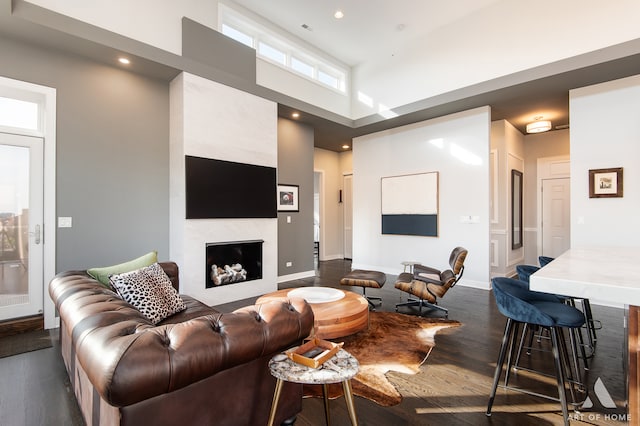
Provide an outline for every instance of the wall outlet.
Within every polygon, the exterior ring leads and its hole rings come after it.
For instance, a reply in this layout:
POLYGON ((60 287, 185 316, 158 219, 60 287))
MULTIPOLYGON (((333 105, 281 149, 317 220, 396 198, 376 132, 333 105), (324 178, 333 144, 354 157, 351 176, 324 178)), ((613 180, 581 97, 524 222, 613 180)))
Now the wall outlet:
POLYGON ((292 262, 286 262, 286 267, 292 267, 292 262))
POLYGON ((291 216, 287 216, 286 219, 287 223, 291 223, 291 216))
POLYGON ((460 216, 460 223, 467 224, 472 223, 472 216, 460 216))
POLYGON ((464 224, 470 224, 479 223, 480 221, 480 217, 478 216, 474 216, 468 215, 470 216, 460 216, 460 222, 464 224))

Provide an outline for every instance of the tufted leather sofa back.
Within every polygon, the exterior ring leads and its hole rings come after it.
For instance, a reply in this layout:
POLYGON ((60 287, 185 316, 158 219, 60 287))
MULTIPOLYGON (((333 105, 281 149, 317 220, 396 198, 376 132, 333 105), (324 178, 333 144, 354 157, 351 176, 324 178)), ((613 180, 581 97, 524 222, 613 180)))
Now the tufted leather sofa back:
MULTIPOLYGON (((231 313, 221 313, 188 296, 182 296, 188 307, 186 311, 175 315, 155 326, 138 311, 113 292, 103 286, 83 271, 72 271, 59 274, 49 284, 49 292, 67 329, 71 333, 72 349, 94 387, 103 399, 113 406, 122 407, 182 388, 227 369, 276 352, 299 342, 310 334, 313 326, 313 311, 303 299, 293 299, 246 307, 231 313)), ((176 263, 163 263, 163 267, 178 289, 178 269, 176 263)))

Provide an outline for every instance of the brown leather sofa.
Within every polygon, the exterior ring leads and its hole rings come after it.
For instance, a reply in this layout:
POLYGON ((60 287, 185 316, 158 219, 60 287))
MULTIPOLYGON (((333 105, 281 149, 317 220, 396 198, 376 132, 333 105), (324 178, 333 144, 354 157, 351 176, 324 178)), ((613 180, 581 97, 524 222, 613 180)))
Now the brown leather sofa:
MULTIPOLYGON (((49 284, 49 292, 60 314, 60 342, 62 355, 77 399, 87 425, 265 425, 268 420, 275 384, 266 364, 273 355, 301 341, 310 334, 313 326, 313 311, 302 298, 245 307, 230 313, 221 313, 191 297, 182 295, 188 308, 154 325, 137 310, 83 271, 71 271, 58 274, 49 284)), ((275 423, 292 422, 301 409, 302 385, 287 383, 283 387, 275 423)), ((174 262, 160 263, 175 287, 179 289, 178 268, 174 262)))

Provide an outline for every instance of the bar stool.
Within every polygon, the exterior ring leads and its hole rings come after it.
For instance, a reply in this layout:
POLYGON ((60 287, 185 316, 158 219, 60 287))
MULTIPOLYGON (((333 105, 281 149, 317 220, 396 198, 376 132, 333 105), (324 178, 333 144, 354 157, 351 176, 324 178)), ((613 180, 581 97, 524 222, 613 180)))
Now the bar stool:
MULTIPOLYGON (((573 338, 570 339, 572 349, 574 372, 576 376, 572 378, 569 371, 565 371, 565 365, 571 369, 563 331, 566 327, 571 335, 585 323, 583 313, 571 306, 561 303, 554 295, 538 292, 530 291, 527 284, 521 281, 504 277, 497 277, 492 279, 492 289, 498 309, 507 319, 494 377, 486 414, 490 416, 507 351, 510 349, 507 365, 505 383, 504 388, 560 402, 565 425, 569 425, 566 391, 567 383, 572 395, 572 405, 578 405, 574 392, 574 387, 578 382, 578 375, 576 351, 573 338), (517 343, 519 324, 524 324, 546 328, 550 331, 558 392, 558 398, 533 392, 522 388, 508 386, 508 375, 511 368, 511 363, 517 343)), ((581 387, 584 389, 586 399, 586 387, 581 387)))
MULTIPOLYGON (((592 334, 589 328, 589 324, 593 325, 590 306, 588 300, 583 299, 582 303, 583 307, 583 313, 587 330, 587 335, 589 342, 586 346, 588 346, 590 350, 589 356, 583 350, 582 355, 584 363, 584 369, 589 370, 588 359, 595 354, 595 342, 592 338, 592 334)), ((541 268, 533 265, 517 265, 516 268, 517 273, 520 280, 529 284, 530 280, 530 275, 531 275, 541 268)), ((575 307, 575 301, 572 297, 560 295, 555 295, 560 301, 575 307)), ((581 330, 576 334, 580 345, 584 347, 585 344, 581 330)), ((529 347, 531 346, 533 336, 531 336, 529 347)), ((549 261, 548 259, 554 260, 547 257, 546 265, 549 261)), ((526 353, 530 354, 530 350, 526 353)))
MULTIPOLYGON (((596 330, 601 329, 602 326, 600 321, 592 319, 593 317, 589 299, 583 299, 585 298, 579 300, 581 300, 583 311, 585 315, 586 325, 588 335, 589 343, 592 353, 592 355, 595 354, 595 349, 597 341, 597 337, 596 330)), ((540 267, 544 267, 556 258, 545 256, 538 256, 540 267)))
POLYGON ((555 259, 556 258, 545 256, 539 256, 538 258, 540 266, 540 267, 544 267, 545 266, 549 263, 555 259))

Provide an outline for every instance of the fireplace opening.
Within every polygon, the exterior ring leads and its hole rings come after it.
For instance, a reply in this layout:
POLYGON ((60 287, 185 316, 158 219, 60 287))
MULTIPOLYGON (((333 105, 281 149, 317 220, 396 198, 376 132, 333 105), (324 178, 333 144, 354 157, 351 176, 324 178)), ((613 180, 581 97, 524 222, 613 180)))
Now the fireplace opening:
POLYGON ((205 287, 210 288, 242 282, 254 280, 262 279, 262 250, 263 240, 210 243, 206 243, 206 272, 205 287))

